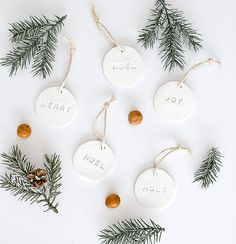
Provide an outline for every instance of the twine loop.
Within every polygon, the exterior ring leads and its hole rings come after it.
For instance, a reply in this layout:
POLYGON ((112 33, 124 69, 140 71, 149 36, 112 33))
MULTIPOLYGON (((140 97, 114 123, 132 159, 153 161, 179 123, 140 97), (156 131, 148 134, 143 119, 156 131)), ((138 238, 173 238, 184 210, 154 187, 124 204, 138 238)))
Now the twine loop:
POLYGON ((97 14, 94 5, 91 10, 91 13, 94 21, 99 31, 101 32, 105 39, 113 45, 119 48, 121 52, 124 52, 124 50, 115 39, 112 35, 111 33, 100 20, 99 16, 97 14))
POLYGON ((156 156, 155 161, 155 167, 156 171, 160 169, 161 164, 165 158, 174 152, 179 151, 186 151, 190 153, 191 153, 191 150, 189 148, 179 145, 175 146, 177 147, 173 147, 167 148, 163 150, 156 156), (162 156, 161 158, 159 157, 162 156))
POLYGON ((76 48, 73 46, 72 41, 70 38, 64 37, 65 41, 67 41, 68 44, 70 49, 70 57, 68 66, 65 78, 62 83, 59 89, 59 91, 61 94, 65 86, 69 79, 70 74, 71 72, 73 59, 76 51, 76 48))
POLYGON ((96 117, 93 123, 93 130, 94 134, 97 138, 97 139, 101 141, 101 150, 104 150, 105 148, 106 141, 107 123, 108 111, 113 102, 114 102, 118 99, 114 96, 112 96, 112 98, 108 101, 105 102, 103 107, 99 112, 96 117), (99 135, 98 131, 97 130, 96 125, 97 121, 102 114, 103 112, 104 114, 104 118, 103 135, 99 135))
POLYGON ((183 76, 177 83, 178 87, 180 87, 180 89, 186 80, 189 74, 193 71, 203 66, 211 64, 218 64, 221 68, 222 66, 221 62, 212 58, 209 58, 209 59, 199 63, 191 67, 183 76))

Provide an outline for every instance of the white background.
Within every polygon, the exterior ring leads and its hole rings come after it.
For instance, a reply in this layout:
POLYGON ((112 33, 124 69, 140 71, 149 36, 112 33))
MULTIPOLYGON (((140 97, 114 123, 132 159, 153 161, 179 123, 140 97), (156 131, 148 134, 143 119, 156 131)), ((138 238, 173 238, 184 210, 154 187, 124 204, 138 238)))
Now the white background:
MULTIPOLYGON (((31 15, 39 16, 43 14, 49 17, 68 14, 65 27, 59 38, 57 58, 53 75, 45 81, 34 77, 27 71, 19 72, 17 76, 9 79, 7 69, 0 68, 0 91, 1 125, 0 148, 1 152, 7 152, 13 144, 18 144, 24 153, 28 155, 30 160, 38 166, 42 166, 44 153, 59 153, 63 162, 63 194, 59 197, 60 205, 60 214, 42 213, 42 206, 20 202, 3 190, 0 191, 0 243, 7 244, 18 243, 23 244, 38 243, 63 244, 99 244, 97 236, 99 230, 122 219, 137 218, 141 217, 147 221, 151 218, 166 229, 161 244, 194 244, 223 243, 232 244, 236 243, 235 227, 236 223, 236 183, 235 138, 236 134, 235 93, 236 89, 235 72, 236 33, 235 28, 235 1, 203 0, 194 1, 180 0, 168 0, 176 7, 185 11, 186 16, 203 35, 204 49, 197 54, 191 53, 187 55, 187 67, 213 56, 223 63, 222 70, 213 65, 203 68, 191 74, 187 83, 191 86, 198 100, 197 112, 185 123, 178 125, 169 124, 159 118, 154 112, 152 101, 156 89, 166 81, 181 78, 182 72, 178 70, 172 73, 163 72, 157 49, 144 51, 136 42, 138 31, 145 26, 149 13, 149 9, 153 7, 155 0, 101 0, 97 1, 79 0, 0 0, 0 57, 4 56, 11 46, 8 40, 8 23, 24 19, 31 15), (78 145, 89 139, 94 139, 91 128, 93 119, 105 100, 109 99, 114 92, 119 99, 109 112, 108 141, 116 155, 116 168, 110 176, 100 182, 88 182, 81 179, 73 170, 72 157, 78 145), (102 58, 111 46, 97 30, 90 16, 90 6, 96 5, 97 11, 103 22, 121 44, 126 44, 137 48, 145 60, 146 68, 144 79, 139 86, 128 90, 119 90, 109 85, 102 73, 102 58), (145 168, 152 166, 155 155, 163 149, 180 143, 191 148, 193 154, 179 153, 169 156, 162 167, 170 173, 178 186, 178 196, 171 206, 161 211, 147 210, 140 206, 134 198, 133 185, 137 174, 145 168), (69 127, 54 130, 42 125, 34 113, 34 104, 38 95, 43 89, 60 83, 65 74, 65 68, 68 62, 68 49, 63 39, 64 35, 72 38, 77 48, 77 52, 70 81, 67 86, 74 94, 78 102, 79 114, 69 127), (217 183, 206 191, 201 189, 197 184, 192 184, 194 170, 198 168, 211 146, 218 146, 225 156, 223 168, 217 183), (107 209, 104 204, 105 196, 111 192, 117 192, 123 201, 120 207, 114 210, 107 209), (128 112, 137 108, 144 114, 144 121, 140 127, 131 127, 127 121, 128 112), (26 140, 22 140, 16 136, 16 127, 22 122, 31 124, 32 136, 26 140)), ((4 173, 4 167, 0 164, 0 170, 4 173)))

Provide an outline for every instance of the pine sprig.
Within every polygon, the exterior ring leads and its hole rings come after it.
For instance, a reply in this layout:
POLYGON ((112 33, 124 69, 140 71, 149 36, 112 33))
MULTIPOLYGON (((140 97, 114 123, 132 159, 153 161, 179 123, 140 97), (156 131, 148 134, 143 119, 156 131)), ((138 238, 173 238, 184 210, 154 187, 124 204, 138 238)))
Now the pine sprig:
MULTIPOLYGON (((20 150, 19 150, 18 146, 13 146, 12 149, 12 151, 10 155, 3 153, 1 155, 3 164, 6 165, 7 169, 7 170, 11 171, 11 175, 16 176, 20 176, 18 177, 24 178, 28 173, 34 169, 34 166, 31 164, 25 154, 24 156, 20 150)), ((27 180, 26 177, 25 179, 27 180)))
POLYGON ((23 40, 27 38, 30 38, 38 35, 40 31, 44 30, 46 27, 50 27, 51 23, 44 15, 43 18, 39 18, 35 16, 31 16, 30 15, 29 20, 21 21, 14 23, 10 24, 11 28, 10 27, 9 31, 11 35, 10 39, 13 43, 16 42, 23 40))
POLYGON ((29 17, 31 19, 11 24, 11 28, 9 30, 11 34, 10 40, 12 41, 15 46, 5 57, 1 59, 0 65, 11 68, 9 72, 11 76, 15 75, 19 69, 27 68, 33 61, 32 71, 34 76, 38 75, 45 79, 50 75, 53 69, 52 63, 55 61, 55 53, 56 49, 57 37, 59 33, 64 25, 64 21, 67 17, 66 15, 62 17, 55 16, 55 20, 51 20, 43 16, 42 18, 34 17, 29 17))
POLYGON ((155 4, 155 8, 151 10, 151 16, 148 20, 148 24, 141 31, 138 38, 138 42, 142 43, 142 45, 145 49, 149 48, 153 48, 154 44, 158 41, 160 41, 159 48, 159 52, 163 65, 164 70, 173 70, 177 67, 183 69, 186 63, 185 61, 184 54, 185 51, 184 46, 197 52, 202 46, 201 36, 192 26, 185 18, 183 12, 172 8, 170 4, 166 3, 165 0, 157 0, 155 4))
POLYGON ((141 219, 132 219, 119 222, 116 224, 111 225, 113 226, 108 226, 108 228, 101 231, 100 232, 99 237, 101 241, 101 244, 154 244, 160 241, 162 233, 166 230, 151 220, 150 219, 150 224, 147 224, 144 220, 140 218, 141 219))
POLYGON ((209 151, 208 156, 203 162, 201 166, 198 171, 197 170, 194 176, 194 182, 199 182, 201 187, 206 189, 207 188, 217 180, 218 174, 220 172, 222 165, 222 160, 223 156, 218 149, 219 148, 212 147, 209 151))
POLYGON ((184 50, 182 49, 180 35, 176 32, 172 30, 174 29, 170 26, 167 26, 165 30, 163 31, 163 35, 160 39, 160 50, 159 54, 161 55, 161 58, 164 62, 164 68, 165 70, 169 68, 169 70, 171 70, 179 66, 182 70, 183 69, 186 63, 185 64, 184 55, 184 50))
POLYGON ((37 47, 38 37, 33 37, 29 39, 25 39, 19 42, 18 41, 17 47, 13 47, 13 50, 6 54, 5 58, 2 58, 0 64, 1 65, 5 67, 9 67, 9 75, 11 76, 15 75, 21 68, 21 70, 27 68, 34 56, 37 51, 38 45, 37 47))
POLYGON ((46 78, 48 73, 50 75, 53 68, 52 64, 55 60, 55 54, 57 40, 56 37, 49 32, 45 40, 42 40, 42 44, 41 42, 38 46, 38 49, 35 55, 33 64, 32 69, 32 71, 34 75, 35 76, 39 75, 41 77, 46 78))
POLYGON ((44 199, 49 199, 46 201, 46 205, 48 205, 48 209, 45 211, 51 210, 51 208, 54 212, 58 212, 57 209, 57 208, 59 204, 57 202, 54 207, 53 205, 57 196, 61 193, 59 189, 61 187, 61 183, 60 182, 62 178, 61 173, 60 175, 61 168, 60 163, 61 165, 60 157, 57 155, 55 154, 51 156, 50 157, 46 155, 45 156, 45 161, 44 165, 47 172, 48 179, 48 183, 47 188, 45 187, 42 189, 45 190, 45 195, 47 195, 48 196, 44 199))
POLYGON ((196 52, 200 49, 202 48, 202 40, 200 37, 201 35, 197 33, 197 30, 193 29, 193 28, 192 24, 189 23, 184 16, 184 13, 175 9, 172 13, 172 17, 177 29, 178 29, 179 33, 181 33, 182 41, 189 49, 193 49, 196 52))
POLYGON ((30 204, 37 203, 37 204, 42 203, 46 208, 45 212, 51 210, 58 214, 58 203, 55 203, 56 197, 61 193, 59 189, 61 185, 60 181, 61 179, 61 164, 60 157, 55 154, 51 156, 45 155, 45 161, 44 166, 46 170, 47 174, 48 184, 40 188, 34 188, 28 179, 27 176, 34 168, 25 155, 24 156, 17 146, 13 146, 10 154, 9 155, 5 153, 1 154, 3 162, 6 165, 9 172, 4 174, 0 178, 0 187, 8 191, 14 196, 18 197, 19 200, 24 201, 29 201, 30 204))
POLYGON ((6 174, 0 178, 0 187, 8 191, 14 196, 19 197, 17 198, 21 201, 28 201, 32 204, 35 202, 37 202, 41 196, 41 194, 38 190, 31 188, 31 184, 27 181, 24 179, 17 177, 15 177, 11 174, 6 174))

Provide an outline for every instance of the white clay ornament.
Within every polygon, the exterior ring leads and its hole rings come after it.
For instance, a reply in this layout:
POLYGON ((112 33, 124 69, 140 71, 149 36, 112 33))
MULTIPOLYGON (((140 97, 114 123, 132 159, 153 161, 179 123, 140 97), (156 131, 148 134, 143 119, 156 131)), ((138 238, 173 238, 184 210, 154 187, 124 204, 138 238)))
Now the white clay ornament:
POLYGON ((117 86, 123 88, 127 88, 135 86, 140 82, 143 76, 144 70, 144 63, 139 53, 133 48, 126 46, 119 47, 115 47, 110 50, 105 56, 103 62, 103 68, 104 74, 107 79, 112 85, 117 86))
POLYGON ((95 11, 94 6, 92 9, 92 15, 98 29, 103 35, 114 47, 108 51, 103 60, 103 72, 105 77, 111 84, 120 88, 129 88, 135 86, 142 80, 145 68, 144 67, 144 63, 142 58, 138 51, 131 47, 124 45, 123 46, 119 45, 108 30, 100 21, 95 11))
POLYGON ((200 67, 207 64, 211 64, 216 63, 221 65, 219 61, 216 61, 211 58, 206 61, 200 62, 202 63, 197 64, 188 70, 181 80, 177 81, 172 81, 168 82, 163 85, 156 91, 153 102, 154 104, 154 108, 156 112, 161 118, 165 119, 170 122, 179 123, 185 121, 192 116, 195 111, 197 105, 196 101, 195 96, 192 90, 189 86, 185 84, 186 79, 191 71, 200 67))
POLYGON ((103 178, 111 173, 115 165, 115 156, 110 146, 106 144, 106 139, 107 117, 107 113, 110 106, 116 99, 115 97, 112 97, 110 101, 106 102, 101 110, 96 117, 93 125, 93 129, 94 133, 97 138, 97 140, 88 141, 79 146, 75 153, 73 160, 74 170, 81 176, 89 180, 98 180, 103 178), (99 136, 96 129, 96 123, 98 119, 104 112, 104 126, 103 135, 99 136))
POLYGON ((162 151, 156 158, 155 163, 155 167, 147 169, 140 173, 136 179, 134 186, 134 193, 137 200, 142 206, 146 208, 157 209, 161 209, 167 207, 175 198, 177 192, 177 188, 171 176, 164 170, 160 169, 160 165, 164 158, 168 156, 169 154, 178 150, 185 150, 190 151, 187 148, 178 146, 173 148, 168 148, 162 151), (164 153, 165 153, 163 157, 159 158, 164 153))
POLYGON ((115 164, 115 158, 114 154, 112 150, 108 145, 104 145, 103 149, 101 146, 101 141, 97 140, 92 140, 94 141, 89 141, 81 145, 77 150, 74 156, 73 162, 76 172, 87 179, 96 180, 100 179, 108 175, 112 170, 115 164))
POLYGON ((161 118, 165 119, 171 122, 181 122, 186 120, 194 113, 196 106, 196 100, 194 95, 190 87, 185 84, 182 84, 182 87, 178 86, 178 82, 176 81, 172 81, 166 83, 159 88, 156 93, 154 97, 154 106, 155 110, 161 118))
POLYGON ((36 101, 35 106, 35 111, 37 115, 41 122, 50 127, 55 128, 63 127, 69 125, 73 120, 76 116, 77 112, 77 103, 73 95, 69 90, 65 88, 65 85, 68 81, 69 76, 71 69, 72 62, 75 49, 72 45, 71 41, 69 39, 65 39, 70 43, 70 61, 69 66, 66 77, 62 83, 60 87, 51 87, 46 89, 42 91, 36 101))
POLYGON ((169 205, 174 198, 176 194, 176 187, 174 182, 170 175, 168 174, 164 171, 160 169, 156 171, 156 168, 149 168, 141 173, 137 178, 135 184, 135 190, 134 188, 136 198, 139 203, 143 206, 147 208, 157 208, 159 209, 169 205))
POLYGON ((75 117, 77 113, 77 105, 76 101, 74 97, 70 91, 64 88, 60 91, 60 87, 50 87, 42 92, 39 96, 36 102, 35 109, 36 113, 41 121, 48 126, 55 128, 65 126, 71 123, 71 122, 75 117))

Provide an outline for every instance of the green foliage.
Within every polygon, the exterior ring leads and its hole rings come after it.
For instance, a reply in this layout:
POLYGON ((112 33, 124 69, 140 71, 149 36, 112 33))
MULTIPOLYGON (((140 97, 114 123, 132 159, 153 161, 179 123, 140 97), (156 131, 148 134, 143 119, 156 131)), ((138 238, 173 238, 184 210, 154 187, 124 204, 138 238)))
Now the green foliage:
POLYGON ((101 241, 101 244, 153 244, 159 242, 161 238, 162 232, 166 230, 155 223, 151 220, 150 219, 151 224, 147 224, 144 220, 140 219, 129 219, 131 220, 126 220, 118 223, 111 226, 108 226, 108 228, 101 231, 100 232, 99 236, 101 241))
POLYGON ((59 33, 64 25, 64 21, 67 17, 66 15, 62 17, 55 16, 55 20, 50 20, 44 16, 41 18, 31 17, 27 20, 11 24, 11 28, 9 30, 11 35, 10 38, 11 42, 15 45, 11 51, 3 58, 2 57, 0 65, 10 68, 10 76, 15 75, 19 69, 23 69, 28 67, 32 62, 32 72, 34 76, 38 75, 46 79, 51 73, 53 69, 52 63, 55 61, 55 53, 56 49, 57 37, 59 33))
POLYGON ((217 180, 218 174, 219 173, 222 166, 222 161, 223 156, 218 149, 219 148, 212 147, 209 151, 208 156, 203 162, 201 166, 194 176, 194 182, 199 182, 201 186, 201 188, 207 188, 217 180))
POLYGON ((171 8, 171 5, 165 2, 165 0, 157 0, 155 5, 155 9, 151 9, 151 16, 148 20, 148 24, 142 29, 138 38, 138 42, 142 43, 142 45, 145 49, 149 48, 153 48, 154 44, 158 41, 160 41, 159 48, 159 52, 161 59, 164 64, 164 70, 168 70, 170 71, 178 67, 183 69, 186 63, 185 62, 184 54, 185 52, 184 46, 197 52, 202 46, 202 41, 198 33, 186 19, 183 14, 183 12, 176 9, 171 8))
POLYGON ((36 203, 42 203, 46 208, 45 212, 51 210, 58 214, 58 203, 55 203, 56 197, 61 193, 59 189, 61 185, 60 181, 61 179, 61 164, 60 157, 55 154, 51 156, 45 155, 45 161, 44 166, 47 173, 47 177, 48 181, 46 185, 40 188, 34 188, 31 184, 27 177, 27 176, 34 168, 27 158, 26 155, 22 155, 22 153, 17 146, 13 146, 10 154, 9 155, 5 153, 1 154, 2 158, 2 162, 6 165, 9 172, 1 176, 0 181, 0 187, 8 191, 14 196, 18 197, 19 200, 24 201, 29 201, 31 204, 36 203))

